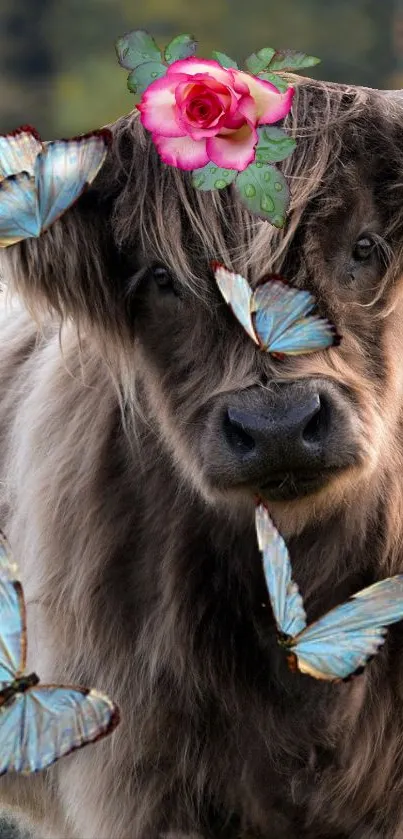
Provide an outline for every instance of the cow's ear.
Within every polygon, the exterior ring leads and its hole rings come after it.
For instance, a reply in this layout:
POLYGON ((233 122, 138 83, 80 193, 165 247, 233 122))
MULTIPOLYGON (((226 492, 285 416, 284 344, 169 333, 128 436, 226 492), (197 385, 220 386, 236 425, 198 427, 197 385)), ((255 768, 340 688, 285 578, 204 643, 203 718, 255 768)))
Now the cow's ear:
POLYGON ((112 222, 113 196, 108 195, 95 182, 65 214, 37 239, 28 239, 2 251, 0 267, 2 279, 12 292, 20 296, 31 313, 38 319, 48 312, 58 315, 61 320, 72 319, 77 322, 85 320, 95 322, 101 319, 104 325, 106 320, 113 315, 115 290, 110 275, 116 248, 113 242, 112 222))

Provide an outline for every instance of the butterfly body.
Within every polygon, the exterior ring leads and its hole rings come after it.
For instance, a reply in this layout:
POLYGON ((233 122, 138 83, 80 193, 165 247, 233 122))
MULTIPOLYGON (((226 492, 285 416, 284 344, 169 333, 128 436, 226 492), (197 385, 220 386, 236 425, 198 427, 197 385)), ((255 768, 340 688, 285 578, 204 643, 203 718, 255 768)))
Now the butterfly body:
POLYGON ((325 349, 338 344, 340 339, 334 326, 328 320, 312 313, 316 305, 315 298, 309 292, 293 288, 277 275, 273 275, 253 291, 243 276, 230 271, 215 261, 212 266, 220 292, 247 333, 261 350, 268 352, 275 358, 282 359, 288 356, 304 354, 325 349))
POLYGON ((0 775, 8 772, 33 773, 49 766, 61 757, 111 733, 119 722, 119 711, 115 704, 104 694, 92 689, 66 685, 41 684, 36 673, 25 673, 27 647, 25 602, 16 564, 12 562, 6 541, 0 536, 0 775))
POLYGON ((264 505, 259 504, 256 509, 256 528, 259 548, 262 554, 264 572, 271 605, 277 628, 278 643, 285 651, 289 668, 317 679, 332 681, 346 680, 363 669, 370 659, 378 653, 386 638, 387 626, 403 619, 403 575, 397 575, 378 582, 358 592, 341 605, 337 606, 308 626, 301 595, 296 584, 292 579, 290 558, 284 541, 276 529, 264 505))
POLYGON ((11 701, 12 701, 17 694, 22 694, 39 683, 39 677, 34 673, 24 676, 18 677, 9 685, 4 688, 0 693, 0 715, 2 706, 6 705, 11 701))
POLYGON ((7 247, 21 240, 40 236, 78 199, 88 184, 93 181, 104 162, 111 136, 108 130, 99 130, 78 138, 43 143, 35 130, 27 126, 5 136, 0 136, 0 247, 7 247))

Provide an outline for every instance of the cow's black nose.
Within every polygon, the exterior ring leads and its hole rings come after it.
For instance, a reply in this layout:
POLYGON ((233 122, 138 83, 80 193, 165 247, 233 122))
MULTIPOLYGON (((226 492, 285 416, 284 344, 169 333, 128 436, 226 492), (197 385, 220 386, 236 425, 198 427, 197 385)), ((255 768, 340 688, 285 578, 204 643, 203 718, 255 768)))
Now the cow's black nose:
POLYGON ((265 465, 267 470, 284 471, 307 468, 312 469, 320 459, 326 440, 326 430, 328 426, 328 408, 319 393, 308 394, 304 397, 290 400, 282 398, 277 403, 273 403, 267 410, 253 411, 240 408, 228 407, 224 421, 224 432, 228 443, 236 456, 243 460, 258 460, 265 465))
POLYGON ((335 432, 335 423, 337 419, 337 407, 328 391, 293 383, 287 383, 270 392, 262 391, 248 402, 248 395, 234 399, 234 403, 226 406, 223 423, 223 432, 233 479, 250 486, 270 498, 291 498, 314 490, 329 478, 328 469, 333 467, 337 459, 335 432))
POLYGON ((244 489, 273 500, 291 499, 316 491, 332 480, 335 474, 357 463, 360 451, 354 424, 355 415, 349 391, 328 379, 322 378, 306 378, 298 380, 270 382, 268 387, 255 386, 223 396, 217 402, 208 419, 207 432, 201 439, 205 474, 214 486, 224 489, 244 489))

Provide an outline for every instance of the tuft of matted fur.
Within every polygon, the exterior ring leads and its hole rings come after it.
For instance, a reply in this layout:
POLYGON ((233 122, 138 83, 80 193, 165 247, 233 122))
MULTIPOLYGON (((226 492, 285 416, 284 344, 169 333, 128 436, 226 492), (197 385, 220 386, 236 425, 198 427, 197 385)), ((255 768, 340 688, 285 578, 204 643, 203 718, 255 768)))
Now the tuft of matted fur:
POLYGON ((37 778, 1 778, 1 800, 36 823, 39 837, 80 839, 212 839, 321 839, 399 839, 403 832, 402 780, 403 666, 399 626, 392 630, 386 647, 357 681, 330 687, 289 672, 277 645, 254 534, 253 501, 247 492, 213 483, 211 470, 220 442, 215 418, 229 399, 265 389, 270 399, 280 381, 327 381, 348 408, 349 421, 340 433, 340 447, 359 449, 359 458, 315 495, 271 506, 272 515, 288 538, 295 574, 312 619, 368 582, 403 569, 403 379, 402 354, 403 110, 398 99, 375 91, 300 80, 293 110, 285 125, 298 139, 297 150, 284 164, 292 195, 289 219, 282 233, 252 217, 238 204, 232 189, 205 195, 192 189, 188 175, 163 165, 134 113, 117 121, 109 159, 90 191, 40 239, 25 242, 1 254, 2 278, 9 292, 18 294, 26 310, 2 316, 0 339, 0 519, 20 563, 28 607, 29 662, 44 680, 77 682, 107 691, 120 706, 123 720, 113 737, 67 758, 37 778), (298 286, 314 290, 322 313, 333 318, 344 338, 339 349, 279 364, 257 351, 220 301, 208 266, 213 257, 248 275, 252 284, 269 271, 281 271, 298 286), (360 267, 351 257, 355 241, 369 231, 377 245, 369 263, 360 267), (157 287, 151 268, 158 263, 168 267, 172 278, 171 292, 157 287))

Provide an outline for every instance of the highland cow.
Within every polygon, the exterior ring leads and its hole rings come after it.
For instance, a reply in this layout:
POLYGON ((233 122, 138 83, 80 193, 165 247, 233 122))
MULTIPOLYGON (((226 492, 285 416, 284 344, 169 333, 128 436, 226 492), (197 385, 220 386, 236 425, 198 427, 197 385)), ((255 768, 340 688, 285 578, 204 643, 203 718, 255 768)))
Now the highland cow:
POLYGON ((300 79, 288 127, 298 139, 296 150, 283 166, 292 191, 287 226, 282 232, 247 214, 231 188, 215 193, 196 192, 187 174, 163 165, 134 113, 117 121, 108 160, 93 186, 45 235, 2 252, 2 281, 25 305, 3 318, 0 342, 0 519, 20 565, 28 604, 29 665, 46 681, 72 682, 104 690, 121 706, 122 722, 112 737, 61 760, 48 771, 31 777, 0 779, 2 802, 30 819, 41 839, 191 839, 348 839, 396 839, 403 836, 403 664, 401 624, 391 628, 386 645, 360 676, 346 683, 328 684, 291 672, 277 641, 254 530, 254 497, 261 494, 289 545, 295 577, 303 593, 310 621, 370 582, 403 570, 403 110, 399 95, 300 79), (319 312, 332 320, 343 337, 339 348, 286 361, 275 360, 255 347, 219 296, 210 267, 215 258, 247 276, 252 286, 272 270, 316 294, 319 312))

